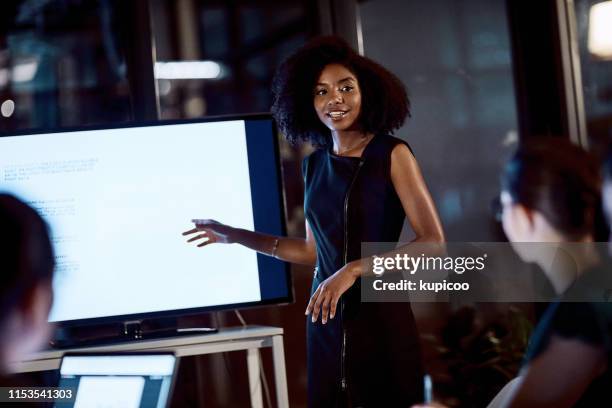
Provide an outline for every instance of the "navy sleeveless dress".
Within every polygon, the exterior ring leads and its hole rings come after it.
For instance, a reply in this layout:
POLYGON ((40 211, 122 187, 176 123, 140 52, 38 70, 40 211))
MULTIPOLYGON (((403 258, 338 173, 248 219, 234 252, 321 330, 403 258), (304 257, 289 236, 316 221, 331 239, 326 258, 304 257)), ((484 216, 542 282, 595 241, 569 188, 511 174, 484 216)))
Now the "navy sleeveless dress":
MULTIPOLYGON (((315 324, 307 317, 308 395, 310 407, 406 407, 422 401, 423 371, 417 331, 410 303, 361 303, 360 278, 355 283, 340 299, 335 317, 322 326, 320 318, 315 324)), ((336 156, 330 148, 317 150, 305 159, 302 165, 305 183, 305 215, 317 243, 317 264, 313 279, 311 294, 316 290, 317 286, 347 263, 361 258, 361 242, 397 242, 405 219, 405 213, 390 178, 391 152, 398 143, 407 143, 393 136, 377 135, 365 147, 361 158, 336 156)))

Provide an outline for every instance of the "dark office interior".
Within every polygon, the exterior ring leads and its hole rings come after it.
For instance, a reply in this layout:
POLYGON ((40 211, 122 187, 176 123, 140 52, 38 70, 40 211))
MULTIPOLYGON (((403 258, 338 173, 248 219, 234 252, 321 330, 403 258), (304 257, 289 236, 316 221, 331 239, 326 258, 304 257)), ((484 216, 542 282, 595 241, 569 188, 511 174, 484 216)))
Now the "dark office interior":
MULTIPOLYGON (((499 173, 520 142, 546 137, 566 139, 603 158, 612 137, 612 36, 608 30, 607 48, 594 40, 592 7, 602 0, 544 0, 528 2, 517 0, 284 0, 4 0, 0 6, 0 134, 139 124, 270 112, 272 101, 271 81, 281 61, 319 34, 343 37, 357 52, 384 65, 404 82, 411 102, 411 117, 395 135, 410 144, 435 202, 448 242, 503 242, 508 241, 490 209, 499 192, 499 173), (198 75, 166 69, 172 62, 208 62, 206 74, 198 75)), ((520 369, 529 336, 543 309, 541 304, 476 302, 465 306, 445 303, 413 303, 426 369, 434 381, 436 397, 451 407, 484 407, 520 369)), ((304 313, 311 287, 312 267, 293 264, 291 268, 294 303, 233 310, 224 310, 178 317, 178 326, 232 327, 245 324, 282 327, 290 407, 307 407, 306 344, 304 313)), ((243 350, 182 358, 172 397, 171 407, 250 407, 249 380, 243 350)), ((287 236, 305 236, 304 191, 301 162, 315 148, 290 144, 278 134, 287 236)), ((277 406, 271 352, 261 351, 264 406, 277 406)), ((77 336, 94 337, 114 328, 102 326, 75 331, 77 336)), ((51 371, 37 374, 39 381, 49 382, 56 374, 51 371)), ((409 241, 414 233, 406 223, 401 240, 409 241)), ((148 324, 164 326, 163 318, 148 324)), ((206 163, 193 163, 193 172, 206 163)))

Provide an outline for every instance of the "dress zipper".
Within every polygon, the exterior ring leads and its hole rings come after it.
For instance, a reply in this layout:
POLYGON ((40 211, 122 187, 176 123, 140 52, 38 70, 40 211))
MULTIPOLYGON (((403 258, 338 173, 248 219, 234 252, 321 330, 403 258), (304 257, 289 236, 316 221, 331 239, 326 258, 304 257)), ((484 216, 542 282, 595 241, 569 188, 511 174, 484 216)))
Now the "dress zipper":
MULTIPOLYGON (((360 169, 363 164, 363 160, 360 160, 359 164, 348 187, 344 203, 344 265, 346 265, 348 261, 348 203, 351 191, 360 169)), ((345 303, 343 298, 340 299, 341 305, 342 337, 341 360, 341 388, 344 392, 347 388, 347 384, 345 372, 346 339, 346 331, 344 327, 344 320, 343 316, 345 303)))

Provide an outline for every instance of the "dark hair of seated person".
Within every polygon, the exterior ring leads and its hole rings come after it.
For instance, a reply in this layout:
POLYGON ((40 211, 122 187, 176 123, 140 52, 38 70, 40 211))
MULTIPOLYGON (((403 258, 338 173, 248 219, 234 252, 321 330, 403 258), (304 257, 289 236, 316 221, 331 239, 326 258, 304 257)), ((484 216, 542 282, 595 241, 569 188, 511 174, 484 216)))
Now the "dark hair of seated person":
POLYGON ((14 196, 0 193, 0 360, 2 374, 6 374, 7 358, 17 358, 14 354, 15 344, 23 343, 23 347, 18 346, 20 351, 27 349, 26 344, 35 347, 40 344, 33 339, 35 333, 40 333, 38 326, 45 325, 52 298, 51 288, 54 266, 54 258, 47 225, 35 210, 14 196))
POLYGON ((324 68, 331 64, 338 64, 345 67, 356 76, 362 95, 362 103, 359 124, 363 132, 379 134, 391 134, 402 126, 410 112, 410 104, 404 85, 395 75, 374 61, 358 54, 342 38, 331 36, 314 38, 280 65, 275 74, 272 85, 273 97, 273 104, 271 109, 280 130, 291 143, 308 142, 320 147, 328 144, 331 138, 329 129, 318 118, 313 105, 316 82, 324 68))
POLYGON ((588 235, 596 235, 598 222, 601 215, 601 179, 600 170, 597 160, 593 155, 566 139, 543 137, 539 140, 525 143, 520 146, 505 167, 502 177, 502 189, 510 194, 513 202, 542 213, 549 223, 570 240, 579 240, 588 235))

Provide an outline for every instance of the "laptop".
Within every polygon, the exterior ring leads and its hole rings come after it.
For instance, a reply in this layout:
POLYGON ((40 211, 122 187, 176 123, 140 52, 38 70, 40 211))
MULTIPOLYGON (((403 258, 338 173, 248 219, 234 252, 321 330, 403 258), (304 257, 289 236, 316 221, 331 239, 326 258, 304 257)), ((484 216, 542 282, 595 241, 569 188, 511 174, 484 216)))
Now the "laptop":
POLYGON ((177 358, 171 353, 116 353, 94 354, 74 354, 70 353, 63 356, 60 368, 59 390, 72 390, 72 399, 56 399, 55 407, 89 408, 94 407, 150 408, 160 408, 167 407, 171 393, 177 368, 177 358))

